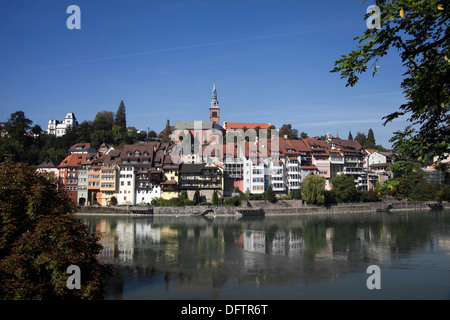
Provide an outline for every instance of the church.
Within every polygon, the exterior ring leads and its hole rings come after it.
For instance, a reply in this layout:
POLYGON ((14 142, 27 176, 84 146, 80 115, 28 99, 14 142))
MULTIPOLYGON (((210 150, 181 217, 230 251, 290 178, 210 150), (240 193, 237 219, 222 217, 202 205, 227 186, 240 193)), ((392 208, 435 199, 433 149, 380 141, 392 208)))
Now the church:
POLYGON ((219 124, 220 118, 220 109, 217 97, 217 91, 214 83, 211 104, 209 110, 209 121, 176 121, 172 137, 175 144, 179 144, 190 136, 193 144, 197 146, 212 144, 222 144, 222 138, 225 134, 225 129, 219 124))

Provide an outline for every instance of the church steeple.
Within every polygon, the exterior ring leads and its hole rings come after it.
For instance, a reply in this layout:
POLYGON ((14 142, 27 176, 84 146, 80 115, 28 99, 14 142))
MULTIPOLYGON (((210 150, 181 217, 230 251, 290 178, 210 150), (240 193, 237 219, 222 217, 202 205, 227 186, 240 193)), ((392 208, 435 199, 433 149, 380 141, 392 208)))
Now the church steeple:
POLYGON ((215 85, 215 83, 214 83, 212 95, 211 106, 211 108, 219 108, 219 103, 217 99, 217 93, 215 85))
POLYGON ((219 113, 220 109, 219 107, 219 103, 217 99, 217 93, 215 85, 215 83, 214 83, 212 95, 212 97, 210 109, 210 121, 214 123, 219 124, 219 113))

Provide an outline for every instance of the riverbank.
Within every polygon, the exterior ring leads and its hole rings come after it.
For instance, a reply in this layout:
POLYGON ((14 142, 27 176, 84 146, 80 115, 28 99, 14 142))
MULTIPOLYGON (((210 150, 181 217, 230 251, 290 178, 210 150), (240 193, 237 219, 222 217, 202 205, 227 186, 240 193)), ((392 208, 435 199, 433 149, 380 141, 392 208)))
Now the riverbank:
POLYGON ((437 209, 450 209, 450 202, 443 202, 439 204, 435 202, 430 202, 398 200, 393 199, 376 202, 324 205, 315 206, 306 204, 300 200, 281 200, 274 204, 267 201, 258 200, 254 201, 249 201, 241 207, 217 206, 173 206, 151 207, 129 206, 110 206, 104 207, 98 206, 84 207, 80 207, 76 214, 85 215, 134 215, 138 216, 149 215, 200 215, 208 211, 206 214, 224 216, 239 215, 238 209, 263 209, 266 215, 297 215, 320 214, 333 214, 359 212, 400 211, 430 210, 437 209))

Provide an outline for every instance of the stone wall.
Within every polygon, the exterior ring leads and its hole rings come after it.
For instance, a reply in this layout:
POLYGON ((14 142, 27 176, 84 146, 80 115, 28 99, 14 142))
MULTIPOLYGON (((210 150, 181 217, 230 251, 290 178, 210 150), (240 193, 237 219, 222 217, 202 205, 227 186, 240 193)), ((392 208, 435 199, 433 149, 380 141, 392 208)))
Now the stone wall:
MULTIPOLYGON (((375 212, 380 209, 385 209, 389 204, 391 207, 390 211, 419 210, 432 210, 428 207, 429 202, 416 202, 391 200, 376 202, 345 204, 337 204, 326 206, 318 206, 308 205, 299 200, 281 200, 274 204, 263 200, 244 202, 242 208, 252 208, 256 209, 260 208, 264 209, 266 215, 285 214, 283 215, 296 214, 336 213, 369 212, 375 212)), ((179 207, 164 206, 160 207, 153 207, 155 215, 199 215, 207 210, 211 208, 215 211, 207 214, 209 215, 241 215, 236 211, 241 207, 220 206, 222 207, 204 206, 187 206, 179 207)), ((118 214, 130 214, 128 207, 113 206, 107 207, 94 206, 96 207, 81 207, 78 213, 118 214)), ((443 209, 450 209, 450 202, 442 202, 443 209)))

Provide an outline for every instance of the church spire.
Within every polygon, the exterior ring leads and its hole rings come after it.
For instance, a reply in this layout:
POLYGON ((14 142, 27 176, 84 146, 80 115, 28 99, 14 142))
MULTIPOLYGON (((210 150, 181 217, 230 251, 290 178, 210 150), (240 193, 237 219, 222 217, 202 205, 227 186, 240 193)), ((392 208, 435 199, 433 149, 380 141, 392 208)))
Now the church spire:
POLYGON ((214 83, 212 95, 211 106, 211 108, 219 108, 219 103, 217 99, 217 93, 215 85, 215 83, 214 83))
POLYGON ((219 107, 219 103, 217 99, 217 93, 215 85, 215 83, 214 83, 212 95, 212 97, 210 109, 210 120, 212 123, 219 124, 220 117, 219 114, 220 109, 219 107))

